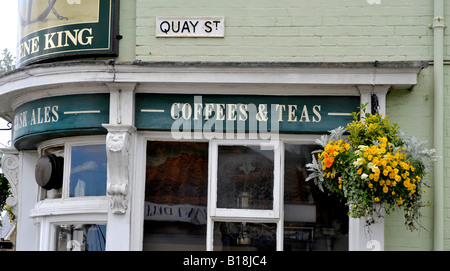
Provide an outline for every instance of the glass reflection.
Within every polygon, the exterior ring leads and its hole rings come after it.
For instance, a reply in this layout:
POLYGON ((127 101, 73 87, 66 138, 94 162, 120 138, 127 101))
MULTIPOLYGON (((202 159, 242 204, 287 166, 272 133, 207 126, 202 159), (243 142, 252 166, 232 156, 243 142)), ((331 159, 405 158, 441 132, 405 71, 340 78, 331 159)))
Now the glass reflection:
POLYGON ((214 238, 213 242, 214 246, 214 250, 219 251, 276 251, 276 231, 277 227, 275 223, 259 223, 237 222, 214 222, 214 238))
POLYGON ((106 233, 106 225, 88 224, 78 224, 76 225, 60 225, 56 226, 56 251, 105 251, 106 233))
POLYGON ((274 166, 274 151, 263 149, 259 146, 218 146, 217 199, 217 208, 256 209, 273 209, 274 166))
POLYGON ((147 146, 147 156, 146 179, 144 215, 144 232, 143 249, 147 251, 152 250, 162 251, 177 250, 206 250, 207 195, 208 181, 208 143, 180 142, 168 142, 148 141, 147 146))
POLYGON ((69 193, 70 197, 93 196, 106 196, 107 170, 107 164, 106 147, 103 143, 99 145, 73 146, 71 152, 70 188, 69 193))
POLYGON ((348 250, 348 208, 339 199, 319 190, 312 181, 306 182, 305 180, 308 175, 305 165, 311 162, 311 152, 320 148, 316 145, 295 145, 285 144, 285 151, 284 195, 284 250, 321 250, 325 251, 336 250, 348 250))

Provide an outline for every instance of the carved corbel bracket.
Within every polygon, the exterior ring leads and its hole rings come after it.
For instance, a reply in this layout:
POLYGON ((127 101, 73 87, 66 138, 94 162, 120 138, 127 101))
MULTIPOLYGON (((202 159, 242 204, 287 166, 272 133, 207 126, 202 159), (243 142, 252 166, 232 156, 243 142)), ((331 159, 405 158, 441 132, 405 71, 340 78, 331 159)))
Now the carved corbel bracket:
POLYGON ((128 195, 129 173, 130 145, 131 147, 132 135, 136 129, 132 126, 124 125, 115 125, 106 124, 102 125, 108 130, 106 141, 108 164, 108 175, 107 194, 109 198, 111 211, 115 214, 124 214, 128 208, 128 195))
POLYGON ((2 158, 1 163, 2 170, 4 174, 10 185, 12 194, 6 201, 6 204, 12 207, 13 212, 17 214, 18 194, 19 170, 19 153, 16 149, 10 148, 4 148, 0 150, 4 153, 2 158))

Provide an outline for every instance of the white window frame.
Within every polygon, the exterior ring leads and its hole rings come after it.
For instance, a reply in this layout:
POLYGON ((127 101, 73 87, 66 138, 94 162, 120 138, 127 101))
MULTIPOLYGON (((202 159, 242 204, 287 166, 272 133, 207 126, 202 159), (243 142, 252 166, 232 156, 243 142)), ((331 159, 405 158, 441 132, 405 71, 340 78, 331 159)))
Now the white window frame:
POLYGON ((61 198, 50 198, 40 199, 41 189, 43 188, 38 189, 37 202, 29 215, 40 225, 39 238, 39 251, 55 250, 55 232, 55 226, 66 224, 105 224, 108 231, 108 221, 107 216, 109 203, 106 194, 101 196, 69 197, 69 191, 71 156, 71 148, 74 146, 94 145, 105 144, 106 140, 106 136, 83 136, 79 137, 71 137, 47 141, 38 146, 38 153, 41 154, 44 149, 57 146, 64 146, 64 165, 63 184, 61 198))
MULTIPOLYGON (((44 244, 49 248, 41 247, 41 250, 46 251, 50 250, 51 251, 56 251, 56 227, 62 225, 87 224, 93 224, 106 225, 106 231, 108 231, 107 218, 107 214, 98 215, 100 214, 78 214, 76 215, 70 215, 54 217, 49 217, 44 220, 46 225, 43 230, 46 232, 42 232, 42 222, 41 225, 41 237, 48 235, 44 240, 48 240, 48 244, 44 244)), ((43 245, 45 242, 41 242, 41 245, 43 245)))
MULTIPOLYGON (((38 152, 40 156, 44 149, 50 148, 52 147, 63 146, 64 152, 64 162, 63 183, 61 196, 60 200, 61 199, 86 198, 84 197, 70 197, 70 179, 71 169, 72 147, 78 146, 99 145, 105 145, 106 150, 106 136, 84 136, 80 137, 71 137, 62 139, 52 140, 46 142, 42 144, 38 147, 38 152)), ((98 197, 106 197, 106 192, 105 195, 99 196, 89 196, 89 198, 98 197)))
MULTIPOLYGON (((65 143, 64 148, 65 149, 64 156, 64 167, 63 188, 62 195, 64 199, 75 198, 86 198, 84 197, 70 197, 70 177, 71 173, 72 155, 72 148, 80 146, 99 145, 105 145, 105 151, 106 149, 106 139, 90 139, 92 140, 73 141, 69 141, 65 143)), ((105 195, 93 196, 85 196, 90 198, 93 197, 107 197, 105 188, 105 195)))
POLYGON ((276 236, 277 250, 282 250, 283 245, 282 240, 283 229, 282 214, 283 188, 281 164, 281 145, 279 140, 267 142, 267 140, 211 140, 209 147, 209 159, 208 204, 207 237, 206 235, 207 245, 207 250, 210 251, 214 248, 213 240, 214 222, 218 221, 225 222, 275 223, 277 224, 277 232, 276 236), (217 182, 218 160, 218 146, 270 146, 273 150, 274 154, 273 205, 272 210, 239 209, 217 208, 217 182))
POLYGON ((280 186, 281 180, 280 145, 278 141, 265 144, 265 142, 258 140, 211 140, 209 147, 209 164, 211 167, 208 186, 209 193, 208 195, 210 216, 214 218, 227 218, 231 219, 240 218, 250 218, 273 219, 279 219, 280 213, 280 201, 282 198, 280 186), (262 210, 248 209, 243 209, 219 208, 216 206, 217 200, 217 182, 218 160, 218 146, 264 146, 263 145, 272 147, 274 152, 274 172, 273 203, 273 207, 271 210, 267 209, 262 210))
MULTIPOLYGON (((135 180, 132 186, 132 206, 134 206, 131 210, 131 235, 130 246, 131 250, 141 251, 143 248, 143 230, 144 212, 146 157, 146 151, 147 141, 167 141, 190 142, 209 142, 210 145, 214 140, 203 138, 199 139, 192 137, 192 139, 173 139, 170 132, 160 132, 138 131, 135 147, 136 164, 134 164, 135 180)), ((349 218, 349 250, 367 250, 369 244, 376 242, 381 244, 381 249, 383 249, 384 239, 384 220, 377 221, 377 224, 372 226, 370 235, 368 235, 365 228, 363 219, 357 219, 349 218)), ((280 207, 279 218, 262 218, 255 217, 251 218, 233 217, 212 217, 208 213, 207 238, 207 250, 213 250, 212 237, 212 221, 255 222, 277 223, 277 250, 283 250, 283 203, 284 189, 283 182, 280 182, 280 207)), ((284 148, 285 144, 315 144, 316 139, 320 138, 320 135, 298 134, 279 134, 279 140, 280 144, 279 149, 280 155, 280 180, 284 180, 284 148)), ((239 140, 229 140, 231 144, 236 145, 239 140)), ((209 163, 209 176, 211 176, 212 167, 209 163)), ((212 155, 210 152, 209 156, 211 160, 212 155)), ((208 197, 208 209, 210 199, 208 197)), ((211 152, 211 146, 208 151, 211 152)))

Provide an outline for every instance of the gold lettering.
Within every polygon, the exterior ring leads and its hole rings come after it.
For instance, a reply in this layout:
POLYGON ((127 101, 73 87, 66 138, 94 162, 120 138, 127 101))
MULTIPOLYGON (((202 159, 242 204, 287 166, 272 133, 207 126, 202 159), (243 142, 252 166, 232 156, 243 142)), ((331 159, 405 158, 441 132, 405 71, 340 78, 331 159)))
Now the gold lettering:
POLYGON ((33 108, 31 118, 30 125, 35 125, 36 123, 36 118, 35 111, 33 108))
POLYGON ((53 114, 52 118, 52 122, 58 122, 59 118, 58 112, 59 108, 58 110, 58 105, 54 105, 52 108, 52 112, 53 114))
POLYGON ((288 122, 293 122, 297 121, 296 111, 297 109, 297 105, 288 105, 288 122), (295 118, 292 117, 296 116, 295 117, 295 118))
POLYGON ((202 114, 203 107, 202 103, 194 103, 194 120, 199 120, 199 115, 201 118, 202 114))
POLYGON ((68 39, 70 39, 72 43, 72 44, 77 45, 78 39, 78 35, 79 29, 75 29, 74 31, 73 29, 74 35, 70 32, 72 31, 66 31, 66 35, 65 42, 64 46, 69 46, 68 39))
POLYGON ((310 121, 308 113, 307 107, 308 106, 304 105, 301 116, 299 122, 303 122, 303 119, 305 119, 305 122, 310 122, 310 121))
POLYGON ((212 115, 212 113, 214 109, 214 104, 208 103, 209 104, 205 104, 205 108, 204 110, 205 114, 204 118, 205 120, 209 120, 209 119, 212 115))
POLYGON ((51 107, 50 106, 46 106, 45 108, 44 106, 44 122, 47 123, 51 121, 50 114, 51 107))
POLYGON ((321 113, 320 115, 321 106, 319 105, 314 105, 313 110, 313 114, 314 112, 315 116, 313 116, 313 122, 320 122, 321 120, 321 113))
POLYGON ((57 33, 55 32, 53 33, 49 33, 44 35, 45 39, 45 43, 43 44, 45 44, 44 49, 45 50, 56 48, 56 46, 53 40, 53 36, 57 33))
POLYGON ((192 108, 190 104, 189 103, 185 103, 182 107, 182 116, 185 120, 189 120, 191 118, 192 112, 192 108))
POLYGON ((43 122, 43 118, 41 118, 41 108, 38 108, 38 113, 37 114, 38 120, 38 124, 42 124, 43 122))
POLYGON ((282 114, 286 107, 285 105, 281 105, 277 104, 276 106, 276 110, 277 110, 279 114, 278 119, 279 122, 283 122, 282 114))
POLYGON ((39 37, 36 37, 31 39, 31 54, 37 53, 39 50, 39 37))
POLYGON ((179 119, 180 105, 179 103, 174 103, 171 108, 171 115, 172 119, 176 120, 179 119), (175 107, 178 107, 178 112, 177 110, 178 115, 175 116, 175 107))
POLYGON ((84 32, 88 31, 89 35, 92 35, 92 28, 86 28, 81 30, 78 36, 78 41, 81 45, 85 46, 86 45, 91 45, 94 37, 92 36, 88 36, 84 39, 87 41, 83 41, 83 36, 84 32))
POLYGON ((236 115, 236 111, 237 105, 235 104, 227 104, 227 120, 230 121, 235 120, 237 119, 236 115))
POLYGON ((225 120, 224 112, 223 111, 225 108, 225 104, 216 104, 216 112, 217 110, 216 116, 216 120, 225 120))
POLYGON ((39 37, 34 37, 20 44, 18 50, 19 55, 19 59, 20 59, 27 56, 28 55, 36 53, 39 51, 39 37))
POLYGON ((72 45, 76 46, 80 45, 84 46, 88 45, 92 45, 92 41, 94 37, 92 35, 92 28, 85 28, 83 29, 78 29, 61 31, 49 33, 44 35, 45 39, 45 43, 44 50, 47 50, 56 48, 67 47, 72 45))
POLYGON ((248 119, 247 108, 248 108, 247 104, 240 104, 239 106, 239 110, 241 114, 240 114, 238 119, 240 120, 238 121, 246 121, 248 119))

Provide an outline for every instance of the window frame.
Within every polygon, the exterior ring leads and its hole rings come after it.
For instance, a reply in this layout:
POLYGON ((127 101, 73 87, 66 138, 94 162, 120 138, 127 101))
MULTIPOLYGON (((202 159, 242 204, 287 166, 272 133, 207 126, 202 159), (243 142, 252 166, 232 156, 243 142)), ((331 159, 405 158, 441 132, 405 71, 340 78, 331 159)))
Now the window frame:
POLYGON ((283 194, 283 186, 281 164, 281 150, 283 148, 280 140, 267 142, 267 140, 222 140, 212 139, 209 145, 209 161, 208 194, 208 207, 207 234, 206 239, 207 245, 206 247, 208 252, 214 250, 214 222, 238 222, 261 223, 274 223, 277 225, 276 236, 276 246, 277 250, 282 250, 283 246, 283 214, 282 210, 283 194), (217 185, 218 163, 218 150, 219 146, 250 146, 272 146, 274 153, 274 158, 273 162, 274 166, 273 202, 273 206, 272 210, 217 208, 217 185))
MULTIPOLYGON (((76 196, 70 197, 70 179, 71 175, 72 155, 72 148, 75 147, 81 146, 104 145, 106 150, 106 141, 95 140, 88 141, 78 142, 77 141, 71 142, 67 142, 64 146, 64 155, 65 153, 64 162, 64 167, 63 188, 62 195, 64 199, 74 198, 97 197, 107 197, 106 188, 107 183, 105 185, 105 195, 89 196, 76 196)), ((106 176, 106 182, 107 182, 109 176, 106 176)), ((107 164, 109 159, 106 159, 107 164)), ((107 155, 107 153, 104 154, 107 155)))
MULTIPOLYGON (((131 235, 130 246, 131 250, 142 251, 144 232, 143 228, 144 214, 146 155, 146 147, 147 141, 209 142, 210 145, 213 139, 202 137, 194 137, 187 139, 176 139, 172 138, 171 132, 149 131, 138 131, 134 148, 134 153, 136 160, 133 169, 135 173, 135 180, 131 188, 132 197, 131 222, 131 235)), ((384 220, 378 221, 377 227, 372 227, 372 235, 368 237, 364 225, 363 219, 354 219, 349 217, 349 230, 348 243, 350 251, 357 250, 364 250, 373 237, 377 238, 377 242, 384 243, 384 220)), ((276 136, 280 143, 280 168, 281 180, 284 180, 284 148, 285 144, 316 144, 315 140, 320 139, 321 135, 311 134, 280 134, 276 136)), ((280 190, 282 193, 280 200, 280 213, 277 228, 277 243, 277 250, 283 250, 283 231, 278 231, 278 229, 283 229, 284 223, 283 211, 284 195, 284 182, 281 182, 280 190)), ((230 222, 241 221, 249 221, 249 219, 231 217, 225 219, 230 222)), ((264 218, 264 220, 257 218, 251 218, 255 222, 274 222, 275 219, 264 218)), ((212 246, 213 236, 207 237, 207 250, 212 250, 212 246)), ((208 229, 206 230, 213 234, 210 220, 208 229)), ((211 177, 211 165, 208 165, 209 175, 211 177)), ((235 139, 229 139, 232 143, 239 142, 235 139)), ((208 220, 212 219, 208 213, 208 220)), ((220 222, 225 220, 216 220, 220 222)), ((211 152, 211 147, 208 151, 211 152)))
MULTIPOLYGON (((62 146, 64 154, 63 183, 61 195, 61 198, 55 198, 54 200, 72 199, 76 198, 95 197, 105 197, 108 195, 96 196, 70 197, 70 176, 71 172, 72 152, 72 147, 77 146, 101 145, 105 145, 105 151, 106 149, 106 136, 83 136, 79 137, 74 137, 52 140, 45 142, 38 147, 39 156, 41 156, 45 150, 51 148, 55 147, 62 146)), ((48 198, 42 199, 38 197, 38 201, 48 200, 48 198)), ((41 194, 42 188, 39 189, 39 194, 41 194)))
POLYGON ((280 208, 280 202, 282 198, 280 185, 281 181, 281 171, 280 146, 279 142, 271 142, 266 145, 264 141, 256 140, 211 140, 209 146, 209 165, 211 169, 209 177, 208 190, 208 204, 211 217, 215 219, 254 219, 259 220, 258 218, 265 220, 274 220, 279 219, 281 211, 280 208), (216 206, 217 202, 217 189, 218 181, 217 183, 218 165, 218 146, 262 146, 264 145, 273 147, 274 155, 274 170, 273 203, 273 209, 248 209, 226 208, 220 208, 216 206))
POLYGON ((41 242, 41 251, 56 251, 56 239, 57 241, 56 232, 57 232, 56 227, 62 225, 85 224, 93 224, 106 225, 106 233, 108 230, 107 215, 105 214, 99 216, 98 214, 79 214, 75 215, 69 215, 58 217, 47 217, 43 226, 41 222, 41 237, 47 236, 49 237, 42 240, 49 240, 46 245, 45 242, 41 242), (48 249, 44 248, 45 245, 48 249))
POLYGON ((39 145, 37 151, 40 156, 45 149, 63 145, 64 159, 64 164, 63 185, 60 198, 41 198, 43 188, 37 189, 36 202, 34 207, 30 212, 30 217, 35 219, 39 227, 39 250, 42 251, 56 250, 55 241, 56 225, 73 224, 105 224, 108 230, 108 212, 109 204, 107 195, 97 196, 69 197, 70 174, 71 160, 71 146, 80 146, 106 144, 106 135, 99 136, 86 136, 62 138, 47 141, 39 145))

